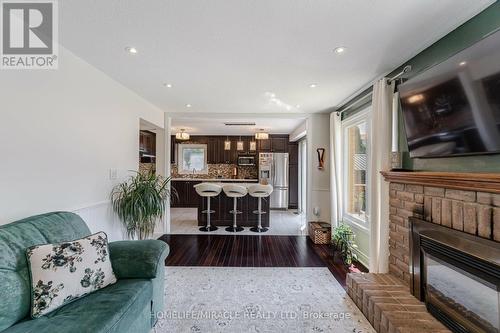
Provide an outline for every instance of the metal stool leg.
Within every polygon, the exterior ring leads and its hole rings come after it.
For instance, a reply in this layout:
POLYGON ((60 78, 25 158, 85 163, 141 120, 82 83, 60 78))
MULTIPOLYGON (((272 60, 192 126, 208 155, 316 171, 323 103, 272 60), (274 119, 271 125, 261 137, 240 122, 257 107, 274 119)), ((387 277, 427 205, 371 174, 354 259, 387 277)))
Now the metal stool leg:
POLYGON ((242 212, 238 212, 237 209, 237 197, 234 197, 233 200, 233 209, 231 212, 233 215, 233 226, 227 227, 225 230, 229 232, 240 232, 244 230, 244 228, 240 226, 237 226, 237 215, 242 212))
POLYGON ((207 197, 207 210, 202 212, 203 213, 205 213, 206 211, 207 217, 207 222, 206 226, 199 228, 200 231, 207 232, 214 231, 218 229, 216 226, 211 226, 211 223, 210 218, 211 220, 210 214, 214 212, 215 211, 211 211, 210 206, 210 197, 207 197))
POLYGON ((262 201, 261 203, 262 198, 260 196, 258 199, 258 208, 257 212, 253 212, 257 214, 258 214, 258 226, 256 227, 252 227, 250 230, 250 231, 255 232, 264 232, 268 231, 268 228, 262 227, 262 215, 266 213, 264 212, 262 212, 262 201))

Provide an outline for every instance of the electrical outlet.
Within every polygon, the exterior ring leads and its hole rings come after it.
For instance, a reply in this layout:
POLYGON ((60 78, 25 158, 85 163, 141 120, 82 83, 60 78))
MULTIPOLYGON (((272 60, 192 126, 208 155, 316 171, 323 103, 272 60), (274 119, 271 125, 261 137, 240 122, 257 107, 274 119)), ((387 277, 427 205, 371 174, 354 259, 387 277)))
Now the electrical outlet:
POLYGON ((109 172, 109 179, 112 180, 116 180, 118 177, 118 170, 116 169, 110 169, 109 172))

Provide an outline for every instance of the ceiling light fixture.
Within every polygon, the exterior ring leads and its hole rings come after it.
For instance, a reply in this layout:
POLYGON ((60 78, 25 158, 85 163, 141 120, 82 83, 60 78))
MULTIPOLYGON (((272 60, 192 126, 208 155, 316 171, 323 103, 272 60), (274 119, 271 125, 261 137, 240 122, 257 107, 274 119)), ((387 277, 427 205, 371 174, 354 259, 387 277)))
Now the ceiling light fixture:
POLYGON ((338 47, 334 49, 334 52, 337 54, 341 54, 345 52, 346 50, 346 48, 344 47, 338 47))
POLYGON ((188 108, 191 108, 193 106, 190 104, 186 104, 187 109, 188 108))
POLYGON ((164 86, 168 88, 172 88, 172 84, 168 83, 164 83, 164 86))
POLYGON ((316 88, 317 86, 317 84, 313 84, 315 83, 311 84, 308 86, 311 88, 316 88))
POLYGON ((463 61, 459 63, 459 66, 463 66, 467 65, 467 62, 465 61, 463 61))
POLYGON ((301 105, 300 104, 296 104, 295 106, 297 109, 301 107, 301 105))
POLYGON ((260 129, 255 135, 255 139, 260 140, 265 140, 269 139, 269 133, 265 132, 264 133, 264 129, 260 129))
POLYGON ((128 53, 133 54, 137 54, 138 52, 138 50, 134 47, 126 47, 125 49, 128 53))
POLYGON ((186 132, 185 133, 185 129, 181 129, 179 133, 178 131, 175 135, 176 139, 179 140, 189 140, 190 138, 190 134, 186 132))

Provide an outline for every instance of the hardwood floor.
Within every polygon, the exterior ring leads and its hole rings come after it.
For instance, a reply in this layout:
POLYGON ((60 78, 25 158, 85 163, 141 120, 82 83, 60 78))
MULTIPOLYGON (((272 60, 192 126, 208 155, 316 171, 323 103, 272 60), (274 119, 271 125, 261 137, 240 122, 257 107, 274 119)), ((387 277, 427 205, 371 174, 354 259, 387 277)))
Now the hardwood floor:
MULTIPOLYGON (((340 262, 334 260, 329 246, 323 245, 315 245, 307 236, 280 236, 262 235, 258 236, 238 235, 164 235, 159 238, 170 245, 170 253, 166 261, 166 266, 213 266, 236 267, 328 267, 340 284, 345 287, 345 280, 348 269, 340 262)), ((350 270, 356 270, 355 266, 350 270)), ((362 266, 361 270, 365 270, 362 266)))

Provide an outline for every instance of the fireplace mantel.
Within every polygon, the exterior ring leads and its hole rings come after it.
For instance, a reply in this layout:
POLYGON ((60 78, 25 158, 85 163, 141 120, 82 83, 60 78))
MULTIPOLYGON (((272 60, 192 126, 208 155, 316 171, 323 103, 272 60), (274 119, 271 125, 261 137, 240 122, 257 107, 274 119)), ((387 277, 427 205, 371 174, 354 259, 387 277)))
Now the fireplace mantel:
POLYGON ((500 173, 462 173, 440 172, 401 171, 389 171, 387 172, 381 172, 386 181, 397 183, 411 184, 437 187, 461 190, 478 191, 500 194, 500 173))

